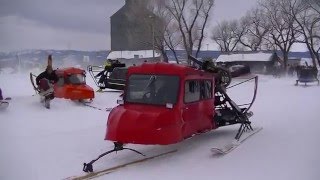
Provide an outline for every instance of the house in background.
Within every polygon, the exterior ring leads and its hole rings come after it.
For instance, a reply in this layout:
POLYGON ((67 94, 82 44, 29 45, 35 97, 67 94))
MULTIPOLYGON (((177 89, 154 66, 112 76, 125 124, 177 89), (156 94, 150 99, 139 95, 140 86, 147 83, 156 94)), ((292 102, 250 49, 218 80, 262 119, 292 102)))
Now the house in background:
POLYGON ((277 53, 254 52, 243 52, 241 53, 227 54, 223 54, 218 57, 216 61, 217 64, 222 66, 229 67, 235 65, 246 65, 250 67, 251 71, 251 72, 258 73, 269 74, 273 73, 275 68, 281 66, 280 62, 282 62, 277 54, 277 53))
POLYGON ((160 62, 161 58, 161 54, 156 52, 154 54, 154 58, 153 55, 153 50, 141 50, 139 51, 111 51, 107 57, 107 59, 115 60, 119 60, 122 63, 126 64, 127 67, 135 65, 139 65, 146 62, 151 63, 160 62))

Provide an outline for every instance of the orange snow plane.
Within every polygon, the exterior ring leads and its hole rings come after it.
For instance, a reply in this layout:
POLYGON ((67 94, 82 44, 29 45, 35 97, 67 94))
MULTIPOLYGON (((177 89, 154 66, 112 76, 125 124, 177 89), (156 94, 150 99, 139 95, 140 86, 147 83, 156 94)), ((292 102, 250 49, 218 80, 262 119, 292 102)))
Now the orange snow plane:
POLYGON ((73 67, 69 67, 69 68, 58 69, 57 68, 56 73, 59 79, 57 83, 54 84, 54 93, 55 97, 59 98, 63 98, 73 100, 88 100, 86 99, 92 100, 94 97, 94 90, 90 86, 86 84, 86 73, 84 70, 77 68, 73 67))

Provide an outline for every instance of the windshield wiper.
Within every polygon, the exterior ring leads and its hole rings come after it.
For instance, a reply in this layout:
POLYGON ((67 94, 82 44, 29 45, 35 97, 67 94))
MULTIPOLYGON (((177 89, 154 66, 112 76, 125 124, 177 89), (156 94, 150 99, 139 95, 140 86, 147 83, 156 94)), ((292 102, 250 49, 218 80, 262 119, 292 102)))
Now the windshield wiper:
POLYGON ((144 92, 149 86, 150 88, 150 85, 154 83, 157 78, 157 76, 153 75, 149 78, 149 80, 147 85, 144 89, 144 92))

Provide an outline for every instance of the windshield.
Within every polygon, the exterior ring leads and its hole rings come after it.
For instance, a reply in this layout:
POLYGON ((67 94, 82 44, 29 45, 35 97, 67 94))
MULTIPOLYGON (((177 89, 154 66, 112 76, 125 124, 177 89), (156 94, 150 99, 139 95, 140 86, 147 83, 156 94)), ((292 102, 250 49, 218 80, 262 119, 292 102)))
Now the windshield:
POLYGON ((74 75, 70 75, 69 78, 69 82, 72 84, 85 84, 85 75, 83 74, 72 74, 74 75))
POLYGON ((109 78, 114 79, 121 79, 125 80, 127 71, 129 69, 125 68, 115 68, 112 72, 109 78))
POLYGON ((175 104, 177 100, 177 97, 179 85, 179 77, 175 76, 157 75, 130 75, 128 82, 128 87, 126 95, 126 101, 136 103, 152 104, 159 105, 165 105, 168 103, 175 104))

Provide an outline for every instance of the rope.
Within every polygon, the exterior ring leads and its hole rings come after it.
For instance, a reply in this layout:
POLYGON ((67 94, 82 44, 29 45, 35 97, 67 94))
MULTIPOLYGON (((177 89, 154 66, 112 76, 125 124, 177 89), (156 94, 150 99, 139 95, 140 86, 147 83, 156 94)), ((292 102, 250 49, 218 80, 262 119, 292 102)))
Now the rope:
POLYGON ((231 86, 227 87, 227 89, 237 86, 244 83, 256 78, 256 77, 256 76, 249 79, 236 84, 231 86))

